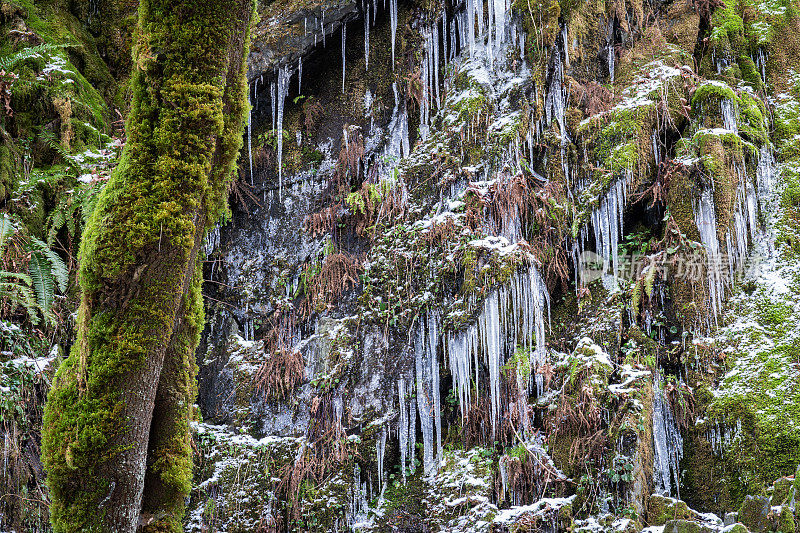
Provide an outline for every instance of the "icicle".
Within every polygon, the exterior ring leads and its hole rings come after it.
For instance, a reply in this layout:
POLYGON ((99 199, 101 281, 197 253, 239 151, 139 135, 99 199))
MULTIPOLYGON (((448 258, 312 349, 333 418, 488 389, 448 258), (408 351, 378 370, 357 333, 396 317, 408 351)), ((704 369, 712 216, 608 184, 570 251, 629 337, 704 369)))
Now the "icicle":
POLYGON ((298 94, 302 94, 301 84, 302 82, 302 56, 298 58, 298 94))
POLYGON ((431 385, 433 396, 434 419, 436 435, 437 464, 437 469, 442 460, 442 439, 441 435, 442 431, 441 412, 440 385, 439 366, 437 354, 437 349, 439 340, 438 325, 438 315, 434 313, 429 313, 428 318, 428 327, 427 358, 430 365, 431 379, 431 385))
POLYGON ((606 195, 602 198, 598 207, 592 214, 592 223, 596 246, 596 251, 604 260, 604 274, 609 272, 609 261, 612 267, 610 272, 614 279, 610 288, 617 290, 616 278, 619 272, 618 244, 623 232, 623 215, 626 202, 627 186, 632 174, 628 172, 625 178, 619 180, 612 185, 606 195))
POLYGON ((559 125, 562 142, 562 146, 566 144, 569 138, 566 130, 565 111, 565 97, 563 89, 563 68, 561 51, 555 50, 555 65, 547 89, 545 97, 545 109, 546 125, 550 125, 554 119, 559 125))
POLYGON ((395 104, 390 122, 388 128, 388 135, 384 150, 384 160, 391 161, 394 166, 400 158, 407 156, 410 152, 410 145, 408 133, 408 123, 405 106, 404 102, 400 102, 396 81, 393 85, 393 89, 395 97, 395 104))
POLYGON ((423 437, 423 462, 425 476, 430 476, 436 473, 441 457, 441 411, 439 387, 438 359, 436 355, 438 343, 438 315, 434 312, 430 312, 426 318, 420 322, 419 331, 415 343, 415 358, 417 389, 417 404, 423 437))
POLYGON ((772 151, 769 146, 764 145, 760 150, 759 159, 756 171, 757 183, 759 195, 764 198, 772 191, 775 168, 775 160, 772 151))
POLYGON ((334 417, 335 427, 340 427, 344 410, 344 405, 342 397, 339 394, 333 397, 334 417))
POLYGON ((489 294, 484 307, 484 312, 479 318, 479 325, 482 335, 481 341, 484 347, 485 361, 489 369, 489 385, 491 404, 492 435, 495 436, 499 415, 500 393, 500 372, 501 358, 500 353, 501 337, 499 320, 498 299, 497 291, 489 294))
POLYGON ((322 10, 321 27, 322 31, 323 43, 323 47, 326 47, 326 42, 325 21, 325 11, 323 8, 322 10))
POLYGON ((258 110, 259 103, 258 98, 258 82, 260 81, 260 77, 254 80, 254 93, 255 105, 255 109, 258 110))
POLYGON ((395 45, 397 26, 398 23, 397 18, 397 0, 390 0, 390 14, 391 36, 392 69, 394 72, 395 58, 395 45))
POLYGON ((701 193, 700 197, 693 202, 693 207, 696 223, 707 257, 708 283, 709 294, 715 323, 721 310, 721 302, 724 290, 722 274, 720 268, 722 261, 717 233, 716 217, 713 196, 713 190, 707 189, 701 193))
POLYGON ((341 35, 342 43, 342 92, 344 95, 345 89, 346 62, 346 56, 345 52, 346 48, 346 24, 344 21, 342 24, 342 31, 341 35))
POLYGON ((683 440, 661 386, 661 376, 656 372, 653 411, 654 466, 654 482, 659 493, 670 497, 673 493, 680 499, 679 482, 680 473, 679 464, 683 454, 683 440))
POLYGON ((413 474, 416 469, 415 461, 416 447, 416 422, 418 401, 414 397, 414 381, 411 379, 407 385, 407 395, 410 399, 408 407, 409 419, 409 435, 407 455, 409 462, 409 471, 413 474))
MULTIPOLYGON (((485 50, 489 68, 493 69, 493 57, 492 34, 492 28, 494 28, 494 15, 493 0, 488 0, 487 4, 488 18, 488 25, 486 35, 486 41, 484 41, 484 37, 482 34, 480 38, 482 44, 486 42, 485 50)), ((476 0, 478 5, 482 6, 482 0, 476 0)))
POLYGON ((720 102, 721 113, 723 121, 723 128, 738 134, 738 130, 736 116, 736 110, 734 104, 730 98, 723 98, 720 102))
POLYGON ((399 449, 401 457, 401 472, 404 482, 406 478, 406 465, 408 449, 409 433, 409 413, 408 413, 406 388, 404 379, 400 378, 397 383, 398 389, 399 411, 398 431, 399 449))
POLYGON ((457 52, 459 52, 457 45, 456 39, 457 32, 459 15, 457 13, 450 22, 449 35, 450 33, 450 55, 449 60, 452 61, 455 59, 457 52))
POLYGON ((417 392, 417 403, 423 440, 423 464, 425 477, 435 473, 434 446, 434 426, 432 414, 433 409, 431 396, 428 387, 427 373, 429 366, 425 360, 426 353, 424 345, 424 322, 420 322, 420 331, 417 336, 415 348, 415 357, 417 392))
POLYGON ((285 98, 287 97, 290 74, 287 65, 279 68, 277 84, 277 149, 278 167, 279 189, 279 198, 281 198, 282 192, 282 162, 283 140, 283 119, 285 98))
POLYGON ((366 6, 366 10, 364 20, 364 35, 365 57, 365 69, 368 73, 369 69, 369 59, 370 45, 369 38, 370 34, 369 19, 369 14, 370 2, 367 2, 366 6))
POLYGON ((762 79, 765 83, 767 80, 765 70, 767 59, 765 54, 763 48, 759 47, 757 53, 756 61, 755 62, 759 67, 762 79))
POLYGON ((449 60, 449 56, 448 37, 449 39, 448 28, 447 14, 445 10, 442 20, 441 18, 442 27, 442 31, 443 57, 445 64, 445 68, 449 60))
POLYGON ((651 140, 653 153, 657 169, 660 165, 661 160, 658 139, 658 134, 657 129, 652 130, 651 140))
POLYGON ((474 54, 475 42, 475 2, 482 2, 482 0, 467 0, 467 20, 466 31, 470 58, 472 58, 474 54))
POLYGON ((274 134, 276 128, 277 106, 277 71, 276 73, 276 78, 272 84, 270 89, 271 103, 271 108, 272 126, 272 130, 274 134))
POLYGON ((376 439, 376 457, 378 468, 378 483, 379 491, 382 495, 385 481, 384 476, 384 460, 387 437, 387 429, 384 425, 381 430, 381 434, 379 439, 376 439))
POLYGON ((249 171, 250 177, 250 181, 251 187, 254 183, 253 178, 253 167, 252 144, 252 111, 253 111, 251 102, 250 97, 249 84, 248 87, 248 118, 247 127, 248 149, 249 171))
POLYGON ((613 42, 608 44, 608 61, 609 79, 611 83, 614 83, 615 75, 615 54, 613 42))
POLYGON ((439 52, 439 48, 440 44, 439 35, 438 23, 435 23, 432 28, 433 36, 433 40, 432 44, 434 53, 433 58, 434 84, 434 91, 436 104, 437 110, 440 105, 439 82, 439 63, 440 59, 439 52))
POLYGON ((493 2, 495 13, 494 20, 495 18, 495 46, 498 59, 502 51, 501 46, 505 38, 506 26, 506 5, 505 0, 493 0, 493 2))

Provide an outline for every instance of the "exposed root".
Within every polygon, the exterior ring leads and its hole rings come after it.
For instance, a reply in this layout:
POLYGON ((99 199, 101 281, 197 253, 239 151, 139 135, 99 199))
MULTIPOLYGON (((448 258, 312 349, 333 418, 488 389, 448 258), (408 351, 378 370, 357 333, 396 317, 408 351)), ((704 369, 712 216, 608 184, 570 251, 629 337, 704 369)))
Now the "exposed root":
POLYGON ((305 282, 306 298, 302 305, 302 315, 308 316, 315 311, 321 311, 330 307, 341 299, 344 291, 356 286, 359 281, 359 275, 363 267, 357 258, 349 254, 341 252, 335 252, 327 255, 320 266, 318 271, 314 273, 315 265, 305 265, 303 276, 305 282))
POLYGON ((342 209, 342 204, 339 202, 314 213, 308 215, 304 221, 304 230, 315 237, 322 234, 329 233, 332 235, 337 225, 339 218, 339 214, 342 209))
POLYGON ((296 318, 293 311, 286 312, 282 309, 278 309, 270 320, 270 328, 264 340, 264 348, 269 357, 260 367, 255 376, 256 390, 263 393, 267 399, 277 400, 287 398, 303 380, 305 366, 304 359, 301 352, 293 349, 294 331, 296 318))

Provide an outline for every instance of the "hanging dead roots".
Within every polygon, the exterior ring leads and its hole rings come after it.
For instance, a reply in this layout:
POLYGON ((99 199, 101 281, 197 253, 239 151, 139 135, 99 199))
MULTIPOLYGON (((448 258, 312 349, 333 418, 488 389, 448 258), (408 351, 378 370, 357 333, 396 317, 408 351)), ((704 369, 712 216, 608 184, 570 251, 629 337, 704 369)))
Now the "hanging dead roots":
POLYGON ((571 89, 570 94, 577 106, 584 111, 585 115, 588 117, 607 111, 612 107, 613 94, 607 88, 595 81, 590 81, 584 84, 573 83, 571 89))
POLYGON ((315 265, 306 265, 303 274, 305 281, 306 296, 301 306, 302 315, 307 317, 313 312, 327 309, 340 300, 345 291, 356 286, 359 281, 359 276, 363 268, 360 260, 354 256, 343 252, 335 252, 327 255, 316 271, 315 265))
POLYGON ((671 408, 674 418, 683 429, 688 429, 693 426, 695 418, 695 410, 696 402, 692 390, 686 385, 678 382, 673 379, 669 379, 665 386, 665 392, 671 408))
POLYGON ((497 501, 502 502, 506 501, 511 505, 525 505, 543 498, 549 489, 562 488, 565 480, 564 476, 554 468, 544 456, 530 449, 525 444, 521 443, 499 458, 498 470, 495 480, 495 489, 497 501))
POLYGON ((253 193, 252 186, 246 183, 244 180, 240 170, 239 178, 231 183, 229 187, 229 193, 235 203, 239 204, 248 216, 250 213, 249 204, 254 204, 259 207, 262 205, 255 194, 253 193))
POLYGON ((302 105, 302 122, 304 135, 308 137, 312 136, 316 133, 318 126, 320 120, 324 114, 324 109, 321 102, 313 96, 308 97, 302 105))
POLYGON ((552 444, 563 438, 571 439, 569 451, 570 462, 577 464, 584 461, 594 460, 596 464, 600 464, 608 444, 608 436, 603 424, 601 407, 590 384, 584 383, 582 378, 578 378, 576 383, 571 387, 568 382, 562 390, 558 406, 551 419, 553 428, 548 438, 552 444))
POLYGON ((288 503, 287 508, 287 523, 298 520, 302 516, 303 508, 301 498, 301 488, 304 481, 309 480, 316 484, 323 483, 328 475, 340 469, 345 462, 351 460, 347 445, 347 435, 343 425, 344 409, 341 398, 335 398, 333 393, 328 393, 313 398, 310 410, 310 418, 305 443, 301 445, 293 463, 284 468, 278 488, 279 492, 288 503))
POLYGON ((351 189, 351 184, 358 183, 360 175, 361 164, 364 156, 364 140, 359 126, 345 126, 343 130, 341 143, 336 170, 331 183, 332 193, 341 196, 348 194, 351 189))
POLYGON ((271 400, 286 399, 303 380, 305 365, 302 353, 294 348, 296 315, 293 310, 277 309, 269 321, 269 328, 264 339, 264 348, 268 358, 257 371, 255 377, 256 390, 264 395, 266 399, 271 400))
POLYGON ((304 219, 304 230, 308 233, 315 237, 327 233, 333 234, 339 219, 339 214, 342 209, 342 203, 339 202, 309 215, 304 219))
POLYGON ((493 444, 491 414, 491 404, 488 398, 486 397, 480 399, 475 399, 466 411, 463 424, 464 430, 464 438, 465 442, 468 447, 481 446, 489 444, 493 444))

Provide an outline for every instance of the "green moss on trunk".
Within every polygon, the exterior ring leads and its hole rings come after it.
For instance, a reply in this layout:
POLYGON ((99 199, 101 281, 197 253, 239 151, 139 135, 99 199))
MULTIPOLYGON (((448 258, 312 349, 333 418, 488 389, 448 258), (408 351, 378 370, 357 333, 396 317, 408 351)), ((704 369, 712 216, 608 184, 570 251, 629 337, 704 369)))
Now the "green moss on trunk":
POLYGON ((82 292, 77 343, 55 377, 45 413, 42 453, 52 497, 51 518, 55 531, 134 531, 138 524, 147 455, 167 494, 158 511, 168 517, 164 530, 178 531, 177 500, 188 492, 189 450, 185 434, 188 396, 193 394, 185 376, 194 370, 185 361, 195 342, 199 321, 196 287, 192 289, 198 253, 206 229, 222 214, 225 188, 241 143, 245 101, 244 59, 253 1, 195 3, 195 2, 142 1, 139 10, 139 37, 135 51, 134 98, 127 128, 129 139, 120 163, 100 197, 81 244, 80 281, 82 292), (153 431, 157 446, 147 451, 153 404, 163 367, 166 386, 175 387, 174 416, 153 431), (169 434, 164 443, 159 428, 169 434))

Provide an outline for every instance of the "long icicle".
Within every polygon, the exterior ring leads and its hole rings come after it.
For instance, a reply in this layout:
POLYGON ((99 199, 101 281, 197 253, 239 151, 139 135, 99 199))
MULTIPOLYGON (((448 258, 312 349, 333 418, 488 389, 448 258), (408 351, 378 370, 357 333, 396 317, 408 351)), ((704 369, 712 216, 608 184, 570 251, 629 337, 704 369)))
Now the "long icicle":
POLYGON ((368 71, 369 69, 369 52, 370 48, 369 35, 370 33, 369 14, 371 2, 367 0, 365 12, 364 17, 364 32, 365 54, 365 70, 368 71))
POLYGON ((288 92, 288 85, 290 76, 288 66, 279 67, 277 86, 277 132, 276 130, 277 140, 278 173, 279 181, 279 198, 282 198, 282 160, 283 138, 283 124, 284 102, 288 92))
POLYGON ((344 95, 345 89, 346 62, 346 56, 345 52, 346 48, 346 22, 343 22, 342 25, 342 92, 344 95))
MULTIPOLYGON (((254 183, 253 176, 253 167, 252 144, 252 114, 253 108, 250 97, 250 88, 248 83, 248 119, 247 126, 248 148, 249 169, 250 177, 250 183, 252 187, 254 183)), ((257 85, 257 79, 256 82, 257 85)))
POLYGON ((397 26, 398 23, 397 18, 397 0, 390 0, 390 14, 391 36, 392 67, 393 72, 394 71, 395 65, 395 45, 397 26))

